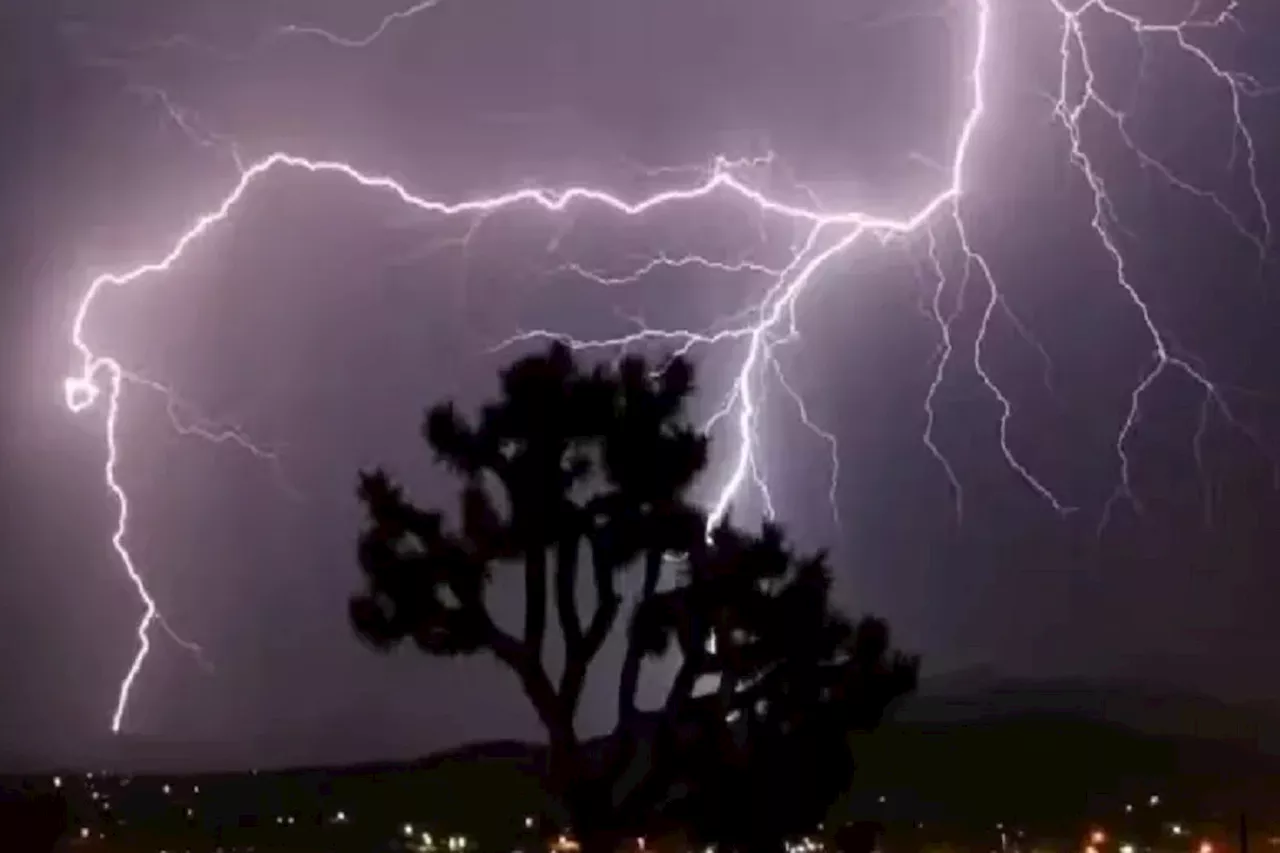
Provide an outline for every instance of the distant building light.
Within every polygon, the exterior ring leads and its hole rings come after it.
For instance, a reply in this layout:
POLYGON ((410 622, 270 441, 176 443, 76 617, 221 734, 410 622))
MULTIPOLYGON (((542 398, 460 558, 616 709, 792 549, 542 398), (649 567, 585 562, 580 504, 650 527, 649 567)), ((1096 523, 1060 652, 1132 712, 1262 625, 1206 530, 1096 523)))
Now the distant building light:
POLYGON ((1175 823, 1170 826, 1170 830, 1173 835, 1177 836, 1181 836, 1184 832, 1183 828, 1179 823, 1175 823))
POLYGON ((1096 845, 1106 844, 1107 836, 1103 830, 1095 830, 1091 835, 1090 840, 1091 844, 1096 845))
POLYGON ((1135 853, 1136 847, 1132 844, 1127 843, 1121 845, 1119 849, 1121 853, 1135 853))
POLYGON ((534 823, 534 818, 531 816, 526 816, 524 820, 524 826, 527 828, 532 828, 534 823))
POLYGON ((405 823, 402 828, 402 832, 404 836, 408 837, 412 837, 414 830, 413 825, 409 823, 405 823))
POLYGON ((62 788, 62 780, 60 776, 53 776, 52 782, 55 788, 62 788))
POLYGON ((1159 805, 1160 801, 1160 796, 1152 794, 1149 799, 1149 803, 1152 807, 1159 805))
POLYGON ((90 831, 87 827, 82 827, 79 834, 82 839, 88 838, 90 831))
POLYGON ((1214 849, 1213 845, 1210 841, 1206 840, 1201 843, 1199 847, 1199 853, 1213 853, 1214 849))
POLYGON ((166 783, 162 786, 162 791, 165 795, 169 795, 171 793, 171 789, 170 785, 166 783))

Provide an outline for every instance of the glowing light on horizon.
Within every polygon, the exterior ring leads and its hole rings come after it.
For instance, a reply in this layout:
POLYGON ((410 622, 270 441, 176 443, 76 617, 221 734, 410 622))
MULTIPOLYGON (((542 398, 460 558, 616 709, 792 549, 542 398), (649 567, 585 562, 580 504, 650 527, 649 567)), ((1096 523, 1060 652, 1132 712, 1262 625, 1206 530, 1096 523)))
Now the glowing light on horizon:
MULTIPOLYGON (((578 207, 632 220, 714 196, 801 227, 804 235, 787 264, 776 266, 742 260, 730 262, 697 255, 658 255, 623 275, 607 275, 572 264, 565 269, 606 286, 640 283, 654 269, 696 266, 719 273, 765 276, 770 284, 748 311, 715 329, 640 329, 627 335, 595 339, 574 338, 552 329, 525 330, 500 343, 499 347, 541 339, 562 339, 578 349, 617 349, 645 342, 666 343, 680 353, 732 341, 744 348, 730 389, 705 426, 729 425, 734 443, 728 474, 710 502, 708 525, 718 524, 747 486, 753 487, 769 516, 774 502, 760 462, 759 424, 766 382, 772 376, 797 408, 801 422, 831 447, 830 498, 834 512, 840 458, 834 435, 814 423, 804 402, 781 370, 778 348, 799 339, 796 306, 813 282, 853 245, 867 241, 925 240, 937 287, 927 312, 939 329, 940 342, 934 377, 923 404, 926 417, 923 441, 945 472, 959 517, 963 507, 961 481, 934 440, 935 398, 955 351, 950 327, 956 315, 944 312, 942 298, 947 282, 934 231, 945 226, 956 239, 966 275, 980 280, 986 290, 970 364, 999 408, 999 444, 1006 463, 1054 512, 1065 516, 1073 507, 1020 460, 1009 439, 1015 405, 987 370, 984 346, 998 309, 1032 342, 1004 301, 993 268, 970 238, 964 212, 968 163, 986 115, 994 0, 971 0, 973 31, 965 110, 939 187, 929 196, 894 213, 853 209, 829 210, 766 193, 744 175, 772 158, 738 161, 720 155, 696 179, 629 200, 598 186, 526 187, 490 196, 450 201, 421 195, 393 178, 344 161, 277 151, 241 166, 238 180, 222 198, 148 263, 93 278, 76 308, 70 341, 80 357, 79 371, 64 381, 65 404, 79 413, 105 398, 106 459, 102 478, 118 509, 110 543, 144 607, 136 630, 137 650, 119 686, 110 726, 120 731, 134 687, 150 651, 152 630, 157 624, 191 649, 165 622, 129 548, 130 502, 120 475, 119 413, 127 385, 143 386, 167 395, 170 418, 181 431, 221 443, 231 443, 270 461, 276 457, 236 429, 176 418, 174 391, 137 375, 114 357, 95 351, 84 330, 94 305, 108 290, 172 271, 193 244, 230 217, 247 194, 271 174, 288 171, 337 178, 438 217, 487 216, 513 208, 537 208, 554 215, 578 207)), ((1264 89, 1253 77, 1224 69, 1189 37, 1195 31, 1236 22, 1234 1, 1217 18, 1155 25, 1100 0, 1086 0, 1072 9, 1059 0, 1045 0, 1061 16, 1061 77, 1051 113, 1069 140, 1069 158, 1092 195, 1091 227, 1114 268, 1115 282, 1131 303, 1151 341, 1152 365, 1132 391, 1129 410, 1117 436, 1118 484, 1102 515, 1103 526, 1120 498, 1141 508, 1132 486, 1128 442, 1140 418, 1142 397, 1165 372, 1179 372, 1202 388, 1206 402, 1235 424, 1235 418, 1218 388, 1192 360, 1176 353, 1133 281, 1115 235, 1116 222, 1104 181, 1082 140, 1081 123, 1086 114, 1108 118, 1141 166, 1157 171, 1171 186, 1207 202, 1265 257, 1272 235, 1270 212, 1259 184, 1256 146, 1242 115, 1241 100, 1264 89), (1092 51, 1082 23, 1086 14, 1104 15, 1127 26, 1136 37, 1166 40, 1222 83, 1233 108, 1234 138, 1241 143, 1262 233, 1253 233, 1219 196, 1179 177, 1170 166, 1144 153, 1130 135, 1126 114, 1099 94, 1092 51)), ((311 35, 345 48, 366 49, 395 25, 441 4, 431 0, 389 15, 364 36, 339 36, 318 28, 292 25, 278 29, 277 35, 311 35)))

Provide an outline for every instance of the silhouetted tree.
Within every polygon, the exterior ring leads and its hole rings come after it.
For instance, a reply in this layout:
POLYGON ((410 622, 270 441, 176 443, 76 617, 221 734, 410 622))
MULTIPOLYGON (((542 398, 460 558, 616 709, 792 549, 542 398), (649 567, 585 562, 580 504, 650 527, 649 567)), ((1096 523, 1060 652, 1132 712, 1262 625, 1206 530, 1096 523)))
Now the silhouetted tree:
MULTIPOLYGON (((851 771, 850 760, 829 754, 851 728, 875 723, 888 701, 909 687, 914 663, 891 655, 881 623, 852 627, 828 607, 829 576, 822 558, 797 562, 774 527, 753 538, 724 527, 708 539, 705 516, 686 496, 707 459, 707 438, 684 418, 694 379, 688 362, 674 358, 658 369, 639 358, 624 358, 615 368, 582 369, 567 347, 558 344, 501 372, 501 395, 470 424, 448 402, 430 409, 422 432, 439 459, 463 480, 458 521, 415 507, 382 470, 361 474, 359 494, 371 522, 360 538, 359 558, 368 588, 351 602, 351 618, 359 634, 382 650, 409 639, 434 656, 491 653, 515 673, 548 734, 550 775, 584 851, 611 850, 624 834, 651 830, 662 818, 694 827, 701 836, 738 845, 728 817, 738 811, 716 787, 732 775, 737 794, 761 801, 778 787, 755 767, 791 772, 801 760, 824 783, 809 782, 809 791, 838 793, 851 771), (622 613, 617 577, 629 569, 643 574, 618 681, 619 724, 602 755, 583 744, 573 725, 588 670, 622 613), (520 570, 524 584, 524 632, 516 637, 496 625, 486 604, 486 586, 503 570, 520 570), (675 645, 682 659, 663 706, 654 713, 637 709, 637 691, 642 663, 675 645), (549 675, 543 655, 552 597, 566 656, 558 680, 549 675), (595 597, 589 619, 580 612, 576 594, 581 571, 589 571, 595 597), (684 581, 672 590, 658 590, 666 564, 684 565, 684 581), (719 681, 710 694, 695 690, 708 677, 719 681), (732 769, 750 766, 750 777, 737 778, 732 769)), ((812 813, 792 804, 761 825, 776 840, 812 813)))

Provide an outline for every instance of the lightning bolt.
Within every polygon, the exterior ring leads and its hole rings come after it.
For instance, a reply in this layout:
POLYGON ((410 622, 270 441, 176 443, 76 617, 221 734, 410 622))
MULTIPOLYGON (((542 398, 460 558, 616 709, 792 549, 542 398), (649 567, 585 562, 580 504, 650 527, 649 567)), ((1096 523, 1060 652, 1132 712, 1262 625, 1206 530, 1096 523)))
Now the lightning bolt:
POLYGON ((279 27, 275 32, 278 36, 299 35, 316 37, 336 46, 348 48, 365 48, 380 38, 392 27, 399 22, 406 20, 441 4, 445 0, 424 0, 406 9, 393 12, 383 17, 375 27, 363 36, 349 37, 337 35, 320 27, 290 24, 279 27))
MULTIPOLYGON (((478 222, 507 209, 534 207, 553 215, 582 208, 633 221, 712 196, 795 227, 798 235, 784 264, 661 253, 623 274, 606 274, 572 262, 558 269, 608 287, 638 284, 657 270, 692 267, 724 274, 743 274, 767 281, 762 294, 737 313, 704 329, 654 328, 637 318, 634 332, 584 340, 553 329, 524 330, 497 344, 496 349, 539 339, 560 339, 579 349, 614 350, 660 343, 682 352, 725 345, 737 348, 740 360, 729 388, 705 425, 708 430, 728 429, 734 438, 728 472, 709 502, 708 526, 721 522, 750 483, 770 516, 775 508, 761 458, 760 420, 771 382, 795 404, 800 420, 831 449, 829 495, 834 515, 840 456, 834 435, 817 425, 783 367, 781 351, 799 340, 796 308, 803 295, 856 244, 925 244, 934 280, 931 300, 923 308, 940 332, 934 374, 925 398, 923 442, 942 468, 961 516, 961 480, 934 439, 936 395, 957 352, 951 326, 961 311, 966 286, 977 281, 986 289, 970 364, 999 409, 999 446, 1009 468, 1056 513, 1067 514, 1073 508, 1019 459, 1010 439, 1015 405, 986 368, 985 342, 996 317, 1005 317, 1048 364, 1048 355, 1005 303, 994 269, 970 236, 965 217, 969 160, 986 117, 994 0, 967 0, 973 14, 972 56, 967 71, 967 106, 946 162, 934 163, 942 184, 904 212, 887 213, 853 209, 829 210, 804 186, 805 203, 765 191, 744 175, 773 163, 773 156, 735 159, 719 155, 705 168, 674 167, 646 172, 674 183, 647 195, 628 199, 599 186, 526 187, 495 195, 451 201, 419 195, 395 179, 346 162, 277 151, 240 167, 238 179, 215 207, 201 215, 154 260, 91 280, 76 310, 70 339, 81 366, 64 384, 66 406, 78 413, 106 397, 104 481, 119 510, 111 544, 145 608, 137 629, 138 647, 118 691, 111 727, 119 732, 137 679, 150 650, 150 631, 156 623, 167 628, 127 545, 130 517, 128 496, 120 478, 119 414, 125 385, 138 375, 90 344, 86 327, 94 305, 108 290, 173 271, 191 245, 231 216, 240 202, 271 173, 290 171, 335 177, 438 217, 478 217, 461 243, 468 244, 478 222), (955 306, 949 310, 943 304, 950 281, 938 250, 937 229, 947 228, 963 261, 955 306)), ((1257 149, 1243 117, 1242 100, 1269 91, 1258 79, 1223 68, 1193 40, 1195 32, 1237 23, 1235 2, 1215 18, 1199 19, 1193 14, 1175 24, 1151 24, 1102 0, 1087 0, 1073 7, 1060 0, 1045 0, 1061 17, 1061 85, 1052 100, 1052 115, 1070 141, 1070 161, 1093 194, 1091 227, 1114 266, 1116 282, 1134 306, 1152 343, 1153 364, 1135 387, 1115 444, 1119 465, 1118 487, 1103 511, 1103 526, 1119 498, 1137 504, 1126 445, 1139 421, 1143 394, 1167 371, 1180 371, 1204 389, 1205 403, 1235 422, 1222 391, 1190 359, 1177 354, 1130 276, 1116 238, 1117 219, 1103 179, 1083 140, 1082 119, 1093 110, 1109 118, 1141 167, 1155 171, 1173 187, 1211 204, 1264 258, 1271 239, 1271 219, 1258 179, 1257 149), (1221 82, 1230 97, 1235 121, 1234 138, 1241 146, 1262 228, 1257 234, 1216 194, 1178 176, 1172 167, 1142 151, 1129 131, 1126 113, 1101 96, 1083 22, 1091 14, 1107 16, 1128 26, 1145 48, 1145 39, 1168 40, 1221 82), (1074 92, 1070 83, 1075 72, 1083 74, 1084 86, 1074 92)), ((289 25, 276 29, 273 36, 311 36, 343 48, 366 49, 398 24, 438 6, 442 0, 429 0, 386 16, 363 36, 341 36, 313 26, 289 25)), ((204 427, 197 434, 274 459, 238 431, 204 427)), ((172 118, 185 128, 186 115, 165 101, 172 118)), ((170 414, 181 431, 193 432, 193 425, 178 421, 170 414)), ((166 388, 153 386, 171 401, 178 399, 166 388)))
MULTIPOLYGON (((1142 508, 1133 488, 1127 443, 1140 420, 1142 398, 1166 372, 1179 372, 1203 390, 1206 406, 1210 401, 1231 424, 1241 427, 1219 387, 1197 365, 1173 352, 1168 336, 1158 327, 1151 308, 1129 276, 1128 264, 1116 238, 1118 219, 1101 173, 1085 148, 1081 122, 1091 110, 1108 118, 1140 165, 1154 170, 1172 186, 1208 202, 1259 252, 1260 260, 1265 261, 1273 232, 1269 209, 1259 181, 1256 144, 1243 116, 1242 99, 1266 90, 1253 76, 1225 69, 1191 39, 1194 31, 1212 30, 1230 24, 1239 26, 1239 0, 1231 0, 1217 15, 1203 20, 1197 17, 1203 2, 1196 0, 1185 18, 1175 23, 1152 24, 1103 0, 1088 0, 1072 10, 1060 0, 1048 0, 1062 18, 1059 90, 1052 110, 1069 138, 1071 161, 1085 181, 1093 197, 1092 229, 1112 262, 1117 283, 1136 310, 1152 346, 1150 365, 1132 390, 1129 407, 1114 445, 1120 466, 1120 481, 1104 508, 1097 532, 1103 534, 1116 502, 1126 500, 1139 512, 1142 508), (1263 233, 1252 233, 1218 195, 1177 176, 1174 170, 1139 147, 1128 130, 1128 114, 1105 98, 1099 91, 1096 65, 1084 27, 1085 16, 1090 13, 1106 16, 1125 25, 1137 39, 1158 38, 1169 42, 1219 81, 1229 96, 1233 119, 1233 162, 1237 144, 1243 143, 1248 180, 1263 233), (1071 83, 1073 70, 1078 70, 1084 79, 1073 97, 1071 83)), ((1197 429, 1195 444, 1196 459, 1204 429, 1197 429)))

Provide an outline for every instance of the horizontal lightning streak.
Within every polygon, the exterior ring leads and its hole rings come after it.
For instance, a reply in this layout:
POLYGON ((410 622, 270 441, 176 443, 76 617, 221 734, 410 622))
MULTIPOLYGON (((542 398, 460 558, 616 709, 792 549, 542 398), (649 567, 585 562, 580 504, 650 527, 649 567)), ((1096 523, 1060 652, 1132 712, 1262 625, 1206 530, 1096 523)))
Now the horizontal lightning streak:
POLYGON ((373 30, 361 37, 348 37, 340 36, 319 27, 298 25, 285 25, 278 28, 275 32, 280 35, 305 35, 317 37, 335 46, 350 48, 360 48, 367 47, 387 32, 393 25, 437 6, 445 0, 424 0, 409 8, 393 12, 385 16, 373 30))
POLYGON ((588 269, 577 263, 566 264, 551 272, 563 271, 572 272, 603 286, 612 287, 638 283, 655 270, 661 268, 680 269, 692 266, 728 273, 754 272, 776 277, 781 274, 781 270, 751 261, 728 262, 714 261, 699 255, 687 255, 676 258, 668 257, 664 252, 631 272, 621 275, 612 276, 588 269))

